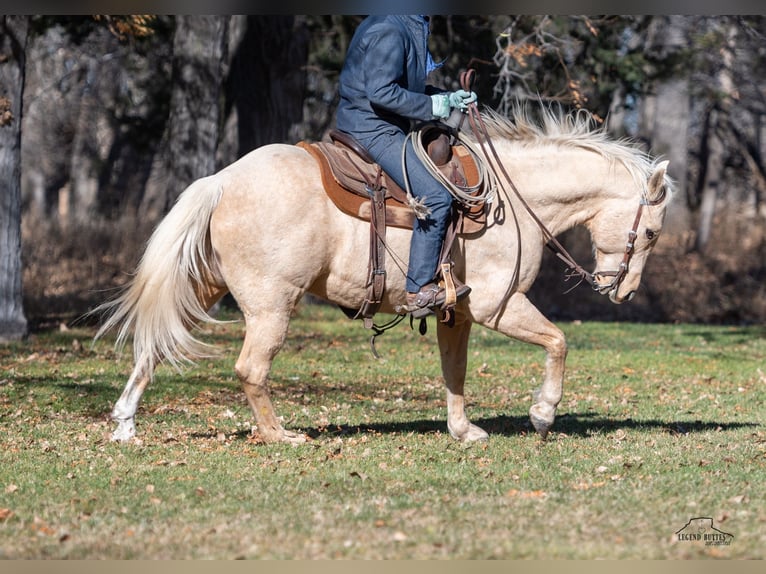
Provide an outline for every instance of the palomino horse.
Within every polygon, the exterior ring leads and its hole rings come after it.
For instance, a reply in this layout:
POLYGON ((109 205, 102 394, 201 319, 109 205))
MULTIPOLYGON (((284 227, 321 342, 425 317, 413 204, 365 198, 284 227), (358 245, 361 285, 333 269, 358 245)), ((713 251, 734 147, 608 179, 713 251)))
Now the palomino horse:
MULTIPOLYGON (((274 412, 267 381, 273 359, 285 341, 289 320, 297 303, 306 292, 347 308, 359 308, 366 295, 369 224, 340 213, 323 192, 317 163, 305 150, 293 145, 272 144, 257 149, 219 172, 191 183, 153 233, 134 278, 118 298, 100 307, 111 312, 96 337, 117 326, 117 346, 133 335, 134 369, 111 415, 118 424, 112 439, 126 441, 135 435, 134 417, 141 397, 157 365, 163 360, 175 365, 208 355, 210 350, 189 331, 198 322, 214 320, 206 312, 225 292, 231 292, 245 317, 246 335, 235 369, 254 414, 259 435, 265 441, 303 442, 306 436, 284 428, 274 412)), ((456 305, 454 325, 436 325, 448 406, 447 425, 451 436, 464 442, 488 438, 486 432, 470 422, 465 412, 464 395, 469 334, 474 323, 516 339, 543 347, 547 354, 544 382, 534 395, 529 417, 539 434, 546 437, 561 399, 567 346, 564 335, 525 296, 538 273, 546 241, 540 222, 555 236, 580 224, 590 231, 597 266, 591 278, 616 304, 630 299, 638 288, 645 262, 661 231, 668 199, 667 161, 659 163, 630 145, 610 139, 585 113, 566 115, 545 110, 535 122, 519 109, 511 121, 491 113, 483 115, 499 158, 537 220, 510 194, 498 197, 492 211, 502 210, 506 217, 490 219, 488 227, 476 237, 458 238, 452 248, 456 274, 473 288, 470 296, 456 305), (618 281, 610 280, 622 266, 618 281)), ((389 313, 406 298, 402 268, 388 257, 387 286, 380 312, 389 313)), ((388 248, 406 263, 411 231, 390 227, 387 237, 388 248)))

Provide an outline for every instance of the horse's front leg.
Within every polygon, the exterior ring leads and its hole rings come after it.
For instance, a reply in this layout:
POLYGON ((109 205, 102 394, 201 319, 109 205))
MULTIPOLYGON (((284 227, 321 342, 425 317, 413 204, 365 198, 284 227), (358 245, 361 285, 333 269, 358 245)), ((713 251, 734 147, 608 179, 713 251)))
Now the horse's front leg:
POLYGON ((458 316, 453 327, 449 327, 439 321, 437 328, 437 334, 440 350, 442 371, 447 391, 448 429, 452 437, 465 442, 470 442, 487 439, 488 435, 484 430, 470 422, 465 413, 464 386, 466 374, 468 342, 472 323, 464 317, 458 316))
POLYGON ((530 421, 543 440, 554 423, 557 407, 563 396, 563 383, 567 346, 564 333, 552 323, 521 293, 516 293, 510 299, 506 309, 497 327, 498 331, 510 337, 543 347, 547 354, 544 379, 541 387, 533 394, 533 404, 530 409, 530 421))

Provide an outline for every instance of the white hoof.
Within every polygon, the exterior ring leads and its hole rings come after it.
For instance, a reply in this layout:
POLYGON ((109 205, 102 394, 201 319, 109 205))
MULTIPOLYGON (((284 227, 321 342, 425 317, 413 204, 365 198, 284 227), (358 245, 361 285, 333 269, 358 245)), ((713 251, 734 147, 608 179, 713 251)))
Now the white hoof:
POLYGON ((468 442, 466 443, 488 440, 489 436, 487 432, 472 423, 468 423, 468 426, 462 426, 459 430, 454 428, 448 424, 448 429, 452 437, 462 442, 468 442))
POLYGON ((256 427, 254 427, 252 435, 255 439, 265 444, 272 444, 281 443, 297 445, 306 443, 308 439, 305 434, 287 430, 281 428, 275 429, 271 429, 271 432, 266 433, 261 431, 256 427))
POLYGON ((555 420, 556 408, 546 403, 536 403, 530 409, 530 421, 541 438, 545 439, 555 420))
POLYGON ((136 434, 136 427, 133 419, 118 420, 118 426, 112 434, 110 439, 114 442, 129 442, 136 434))
POLYGON ((282 442, 295 445, 307 443, 307 438, 305 434, 292 431, 285 430, 283 435, 282 442))

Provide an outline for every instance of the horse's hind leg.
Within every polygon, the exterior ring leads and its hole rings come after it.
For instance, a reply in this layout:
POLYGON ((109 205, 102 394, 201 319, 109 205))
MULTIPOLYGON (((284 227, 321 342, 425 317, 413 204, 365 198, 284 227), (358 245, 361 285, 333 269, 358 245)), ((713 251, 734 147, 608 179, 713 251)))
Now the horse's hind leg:
POLYGON ((440 349, 442 370, 447 391, 448 429, 452 437, 465 442, 471 442, 487 439, 488 435, 484 430, 470 422, 465 413, 464 388, 466 374, 468 342, 471 328, 471 322, 461 317, 457 317, 453 327, 449 327, 442 323, 438 323, 437 334, 440 349))
POLYGON ((246 332, 244 344, 235 368, 255 417, 260 438, 266 442, 279 442, 300 443, 305 442, 306 437, 299 433, 285 430, 276 416, 268 391, 268 376, 274 358, 283 345, 287 332, 290 312, 264 312, 256 316, 245 314, 246 332))
MULTIPOLYGON (((117 423, 117 427, 112 434, 111 441, 127 442, 136 435, 135 416, 142 396, 152 378, 152 369, 145 364, 137 363, 134 368, 122 393, 112 410, 111 417, 117 423)), ((195 286, 195 290, 200 301, 204 308, 209 310, 228 290, 224 287, 211 285, 195 286)))
POLYGON ((143 365, 136 365, 119 399, 115 404, 111 414, 112 419, 118 424, 111 437, 111 440, 124 442, 128 441, 136 435, 135 416, 142 394, 151 379, 151 375, 143 365))

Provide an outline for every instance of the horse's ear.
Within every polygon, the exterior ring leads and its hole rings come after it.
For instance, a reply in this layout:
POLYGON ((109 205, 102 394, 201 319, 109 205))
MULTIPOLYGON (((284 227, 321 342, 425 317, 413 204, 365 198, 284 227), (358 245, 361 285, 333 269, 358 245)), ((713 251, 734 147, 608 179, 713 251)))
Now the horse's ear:
POLYGON ((661 161, 656 167, 649 179, 647 198, 649 204, 656 205, 660 203, 664 200, 666 195, 665 177, 669 161, 661 161))

